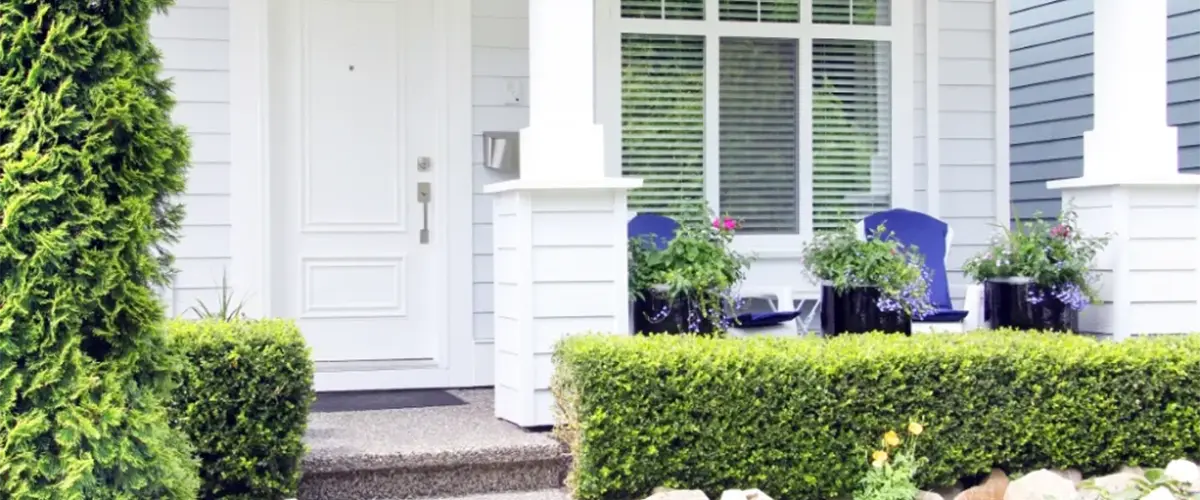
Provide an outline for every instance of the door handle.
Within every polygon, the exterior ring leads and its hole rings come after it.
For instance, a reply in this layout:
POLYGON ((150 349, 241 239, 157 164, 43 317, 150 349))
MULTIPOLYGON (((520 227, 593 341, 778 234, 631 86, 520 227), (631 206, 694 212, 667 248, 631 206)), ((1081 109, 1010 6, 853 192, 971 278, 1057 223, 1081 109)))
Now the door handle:
POLYGON ((429 223, 429 205, 431 201, 431 182, 417 182, 417 201, 422 204, 423 216, 423 225, 419 233, 420 244, 428 244, 430 240, 429 223))

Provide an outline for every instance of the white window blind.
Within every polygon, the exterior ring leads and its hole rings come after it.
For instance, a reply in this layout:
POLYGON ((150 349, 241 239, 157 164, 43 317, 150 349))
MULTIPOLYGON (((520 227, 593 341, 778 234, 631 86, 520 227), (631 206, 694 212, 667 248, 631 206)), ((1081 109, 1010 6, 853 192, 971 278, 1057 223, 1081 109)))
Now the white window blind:
POLYGON ((636 18, 674 20, 700 20, 704 18, 704 6, 705 0, 621 0, 621 16, 625 18, 636 18))
POLYGON ((813 42, 813 209, 814 229, 819 231, 835 228, 847 221, 858 220, 874 212, 890 208, 891 142, 891 67, 890 46, 888 42, 861 40, 818 40, 813 42))
POLYGON ((691 217, 702 204, 743 220, 742 233, 776 245, 776 236, 790 237, 830 229, 892 206, 893 40, 903 40, 911 26, 892 26, 892 0, 611 0, 620 4, 621 128, 622 175, 644 179, 644 188, 630 191, 630 209, 636 212, 656 212, 678 218, 691 217), (820 38, 812 38, 814 24, 820 24, 820 38), (790 29, 780 23, 796 23, 794 37, 790 29), (884 27, 864 29, 857 24, 884 27))
POLYGON ((622 175, 644 179, 644 187, 630 192, 629 205, 632 212, 654 212, 679 218, 695 215, 695 209, 704 203, 704 37, 690 36, 623 34, 621 44, 622 76, 622 175))
POLYGON ((799 0, 720 0, 719 7, 721 21, 768 22, 796 23, 800 20, 800 9, 799 0))
POLYGON ((891 0, 812 0, 813 22, 820 24, 873 25, 891 25, 891 0))
POLYGON ((796 234, 799 229, 798 133, 800 112, 798 105, 798 45, 796 40, 761 38, 722 38, 720 42, 720 161, 719 178, 721 211, 742 220, 744 234, 796 234))

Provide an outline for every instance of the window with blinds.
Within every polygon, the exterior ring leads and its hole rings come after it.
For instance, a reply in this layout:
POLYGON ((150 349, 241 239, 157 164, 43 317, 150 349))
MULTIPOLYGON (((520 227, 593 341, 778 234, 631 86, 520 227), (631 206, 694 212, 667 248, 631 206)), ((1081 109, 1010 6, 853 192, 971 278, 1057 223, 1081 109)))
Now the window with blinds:
POLYGON ((812 8, 813 22, 820 24, 874 25, 891 25, 891 0, 812 0, 812 8))
POLYGON ((704 20, 704 6, 705 0, 621 0, 621 16, 625 18, 659 19, 670 20, 704 20))
POLYGON ((705 54, 703 37, 659 35, 625 34, 621 40, 622 79, 622 175, 644 179, 644 187, 632 191, 629 196, 629 209, 634 212, 654 212, 678 218, 692 217, 704 202, 704 66, 705 54))
POLYGON ((760 38, 721 38, 720 43, 720 114, 719 125, 720 151, 719 186, 721 211, 742 220, 743 232, 749 234, 796 234, 799 230, 798 134, 800 112, 798 104, 798 45, 796 40, 760 38))
POLYGON ((795 23, 800 20, 800 0, 719 0, 719 16, 722 21, 774 22, 795 23))
POLYGON ((644 187, 629 192, 632 212, 656 212, 686 220, 704 205, 742 220, 741 235, 792 236, 834 228, 892 206, 892 35, 909 27, 891 27, 892 0, 715 0, 711 12, 704 9, 711 0, 610 0, 620 4, 621 118, 622 175, 644 179, 644 187), (796 23, 796 36, 789 37, 770 23, 796 23), (865 31, 852 25, 886 26, 869 32, 871 40, 859 39, 865 31), (813 24, 821 24, 821 38, 809 39, 813 24), (800 145, 811 139, 811 151, 800 151, 800 145))
POLYGON ((832 229, 846 222, 860 219, 871 213, 890 208, 891 202, 891 67, 890 46, 888 42, 861 40, 818 40, 813 43, 813 222, 816 231, 832 229))

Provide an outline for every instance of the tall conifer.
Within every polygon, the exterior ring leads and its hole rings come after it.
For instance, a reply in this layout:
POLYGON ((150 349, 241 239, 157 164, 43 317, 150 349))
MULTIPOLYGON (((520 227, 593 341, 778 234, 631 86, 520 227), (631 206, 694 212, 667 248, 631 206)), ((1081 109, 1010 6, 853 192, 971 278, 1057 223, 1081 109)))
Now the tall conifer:
POLYGON ((152 287, 169 282, 169 255, 162 248, 174 240, 183 212, 172 200, 184 190, 189 148, 186 130, 171 123, 170 112, 174 104, 169 83, 160 77, 161 58, 149 37, 150 16, 168 7, 171 0, 0 0, 0 421, 0 499, 195 499, 198 479, 186 437, 168 426, 163 402, 171 390, 173 361, 165 348, 164 311, 152 287))

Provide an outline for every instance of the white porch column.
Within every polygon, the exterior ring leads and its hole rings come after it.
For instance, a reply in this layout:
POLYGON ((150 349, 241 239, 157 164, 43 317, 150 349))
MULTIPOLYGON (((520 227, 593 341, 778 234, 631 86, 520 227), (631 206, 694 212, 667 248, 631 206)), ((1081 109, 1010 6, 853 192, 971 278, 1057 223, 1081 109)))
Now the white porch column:
POLYGON ((1091 306, 1081 317, 1081 330, 1111 334, 1117 341, 1135 334, 1169 333, 1195 331, 1200 325, 1200 176, 1178 174, 1178 137, 1175 128, 1167 125, 1167 0, 1094 0, 1094 128, 1084 134, 1084 165, 1082 178, 1048 182, 1048 187, 1063 190, 1063 207, 1076 209, 1082 231, 1094 235, 1113 232, 1113 239, 1094 265, 1102 275, 1102 304, 1091 306))
POLYGON ((568 334, 590 332, 629 333, 626 248, 627 190, 641 185, 641 180, 606 177, 603 132, 594 117, 594 0, 530 0, 530 125, 520 132, 520 179, 486 186, 485 192, 494 193, 494 261, 495 416, 528 428, 554 424, 554 400, 550 390, 553 344, 568 334))

